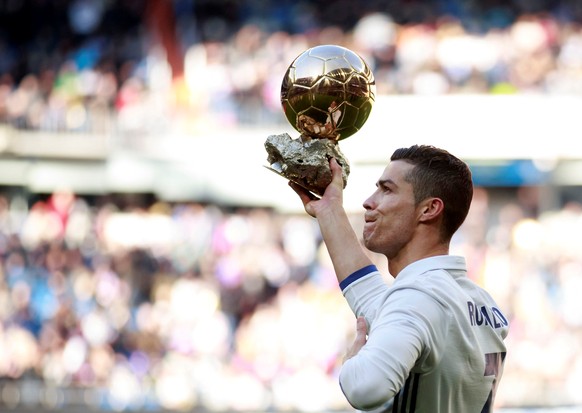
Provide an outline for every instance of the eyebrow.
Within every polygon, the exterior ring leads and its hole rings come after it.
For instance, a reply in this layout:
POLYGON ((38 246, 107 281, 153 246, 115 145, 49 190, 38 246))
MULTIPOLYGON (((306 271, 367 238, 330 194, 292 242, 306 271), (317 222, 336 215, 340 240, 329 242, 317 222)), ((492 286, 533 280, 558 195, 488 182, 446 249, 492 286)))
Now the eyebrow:
POLYGON ((398 185, 392 180, 390 179, 381 179, 380 181, 379 179, 376 185, 378 187, 385 187, 389 185, 396 186, 398 185))

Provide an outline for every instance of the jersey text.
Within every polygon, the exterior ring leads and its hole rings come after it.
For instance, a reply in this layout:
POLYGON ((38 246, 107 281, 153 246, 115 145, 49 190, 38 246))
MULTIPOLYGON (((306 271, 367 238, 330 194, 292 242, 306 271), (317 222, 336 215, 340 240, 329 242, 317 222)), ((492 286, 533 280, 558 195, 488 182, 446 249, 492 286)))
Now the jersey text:
POLYGON ((494 307, 488 307, 484 305, 479 306, 475 303, 468 301, 467 303, 468 309, 468 313, 471 324, 473 326, 477 325, 478 326, 488 325, 494 328, 499 328, 508 325, 508 321, 498 308, 494 307))

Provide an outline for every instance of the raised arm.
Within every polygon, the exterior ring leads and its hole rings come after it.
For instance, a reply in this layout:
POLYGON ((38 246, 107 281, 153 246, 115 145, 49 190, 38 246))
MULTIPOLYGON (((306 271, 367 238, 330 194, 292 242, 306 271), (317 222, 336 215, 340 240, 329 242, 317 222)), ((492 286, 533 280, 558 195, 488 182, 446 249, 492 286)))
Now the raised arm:
POLYGON ((290 182, 291 186, 299 196, 304 205, 306 212, 317 219, 323 238, 331 258, 339 283, 359 269, 372 264, 359 241, 353 229, 343 206, 343 184, 341 168, 335 159, 330 159, 330 166, 332 173, 332 181, 327 187, 323 196, 319 198, 297 184, 290 182))

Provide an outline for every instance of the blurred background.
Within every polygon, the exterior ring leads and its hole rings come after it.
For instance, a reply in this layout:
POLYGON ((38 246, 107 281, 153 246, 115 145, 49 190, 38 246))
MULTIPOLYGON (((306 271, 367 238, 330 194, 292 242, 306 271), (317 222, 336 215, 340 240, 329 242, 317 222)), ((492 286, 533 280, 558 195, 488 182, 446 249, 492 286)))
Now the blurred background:
MULTIPOLYGON (((353 336, 355 321, 343 299, 316 226, 282 178, 266 170, 265 138, 273 133, 297 134, 284 119, 279 100, 281 81, 290 61, 310 46, 333 43, 348 47, 363 56, 375 74, 378 96, 368 122, 360 132, 340 144, 353 169, 345 194, 355 231, 361 231, 363 203, 395 148, 420 143, 442 146, 470 163, 477 188, 469 217, 454 239, 451 253, 466 255, 473 278, 491 292, 511 322, 506 368, 497 397, 497 412, 582 412, 582 134, 582 2, 539 0, 276 0, 0 0, 0 411, 88 411, 315 412, 350 411, 336 381, 341 358, 353 336)), ((391 282, 384 260, 372 257, 391 282)))

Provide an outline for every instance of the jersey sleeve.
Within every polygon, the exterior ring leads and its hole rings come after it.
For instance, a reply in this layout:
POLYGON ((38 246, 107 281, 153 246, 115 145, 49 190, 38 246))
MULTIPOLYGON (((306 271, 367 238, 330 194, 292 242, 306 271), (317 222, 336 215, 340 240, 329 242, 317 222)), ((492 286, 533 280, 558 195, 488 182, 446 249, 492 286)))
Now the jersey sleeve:
POLYGON ((340 283, 340 287, 345 298, 348 304, 356 316, 364 316, 369 323, 376 315, 389 288, 382 278, 381 274, 374 265, 370 265, 353 273, 340 283))
POLYGON ((449 326, 449 317, 445 308, 426 293, 413 289, 398 289, 385 296, 376 318, 369 320, 370 326, 367 342, 358 353, 343 364, 339 379, 341 388, 350 404, 357 409, 370 410, 378 407, 392 399, 400 390, 413 369, 425 372, 441 359, 447 330, 449 326))

